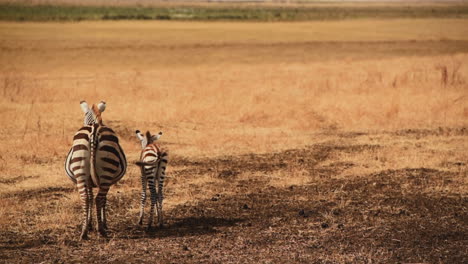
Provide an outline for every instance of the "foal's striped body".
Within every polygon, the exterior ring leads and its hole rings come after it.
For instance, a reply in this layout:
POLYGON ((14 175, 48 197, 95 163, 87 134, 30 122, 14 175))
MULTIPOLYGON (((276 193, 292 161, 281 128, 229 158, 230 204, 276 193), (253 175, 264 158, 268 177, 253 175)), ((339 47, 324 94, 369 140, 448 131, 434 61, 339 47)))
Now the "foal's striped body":
POLYGON ((110 186, 117 182, 124 176, 127 166, 125 155, 119 144, 118 138, 113 130, 103 125, 100 116, 100 112, 105 108, 105 104, 102 110, 98 109, 94 106, 86 112, 87 117, 91 110, 96 117, 93 121, 85 116, 85 122, 89 123, 78 130, 73 139, 73 146, 68 154, 65 165, 65 169, 68 176, 77 186, 81 199, 83 211, 83 222, 81 238, 85 239, 92 222, 93 188, 98 188, 98 192, 95 198, 97 214, 98 230, 105 237, 106 225, 106 196, 109 190, 110 186))
POLYGON ((140 161, 136 163, 141 167, 141 177, 142 185, 141 202, 139 224, 141 225, 143 222, 145 202, 146 202, 146 186, 150 190, 151 200, 150 217, 149 215, 148 229, 151 227, 154 216, 154 207, 157 206, 158 221, 158 225, 160 228, 163 224, 163 214, 162 210, 163 196, 163 191, 165 176, 165 171, 168 160, 168 156, 167 152, 162 152, 157 144, 154 143, 162 133, 157 136, 152 136, 148 131, 145 138, 137 131, 137 137, 142 141, 142 151, 140 157, 140 161), (156 192, 156 182, 158 187, 156 192))

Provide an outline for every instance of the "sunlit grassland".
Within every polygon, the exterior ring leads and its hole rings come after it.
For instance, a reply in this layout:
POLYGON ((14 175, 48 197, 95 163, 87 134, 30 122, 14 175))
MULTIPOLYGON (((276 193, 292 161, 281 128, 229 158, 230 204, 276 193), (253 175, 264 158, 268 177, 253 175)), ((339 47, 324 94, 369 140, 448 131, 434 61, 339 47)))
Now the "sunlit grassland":
POLYGON ((104 114, 105 120, 121 134, 125 148, 136 158, 138 145, 133 140, 133 130, 164 130, 164 138, 176 155, 205 156, 253 152, 266 152, 303 146, 315 140, 314 133, 322 131, 376 131, 415 128, 462 127, 466 125, 467 70, 466 59, 468 30, 464 19, 402 20, 366 20, 342 22, 264 23, 105 22, 57 23, 0 23, 2 116, 2 154, 13 148, 20 150, 13 156, 3 154, 2 168, 10 175, 29 175, 34 169, 20 166, 26 160, 34 159, 37 164, 55 164, 53 168, 60 176, 60 162, 69 145, 71 136, 80 124, 81 113, 76 103, 83 99, 93 102, 104 99, 110 107, 104 114), (8 137, 12 130, 19 136, 8 137))
MULTIPOLYGON (((174 225, 154 238, 141 235, 133 224, 137 217, 140 184, 138 168, 133 164, 139 156, 140 145, 134 134, 135 129, 165 132, 160 142, 170 153, 165 205, 166 212, 176 215, 178 206, 189 204, 189 209, 204 201, 212 202, 201 214, 210 214, 215 203, 212 199, 242 198, 258 192, 256 188, 288 192, 291 201, 331 209, 305 219, 292 207, 285 211, 291 221, 276 217, 271 221, 292 228, 287 237, 303 231, 321 243, 329 238, 335 242, 338 233, 351 237, 338 246, 347 247, 348 240, 369 230, 362 222, 395 238, 399 235, 387 220, 408 224, 402 231, 419 230, 414 221, 428 229, 444 222, 433 234, 440 235, 443 229, 456 235, 441 243, 429 233, 424 242, 445 250, 446 244, 455 254, 432 252, 435 256, 463 258, 463 253, 457 250, 462 212, 446 215, 451 221, 440 220, 439 214, 420 216, 420 210, 429 210, 425 206, 467 195, 468 58, 468 36, 467 19, 445 19, 368 19, 333 21, 261 23, 257 22, 110 21, 52 22, 0 22, 0 212, 0 244, 6 257, 26 262, 31 259, 77 261, 84 257, 126 259, 130 253, 144 257, 144 248, 155 241, 167 248, 158 257, 181 256, 180 243, 203 236, 177 234, 187 227, 174 225), (89 242, 100 250, 85 253, 89 245, 74 242, 78 234, 79 198, 74 186, 65 175, 63 165, 73 135, 83 122, 79 102, 82 98, 93 104, 105 99, 108 106, 103 115, 103 121, 117 132, 129 163, 127 174, 109 193, 110 226, 114 236, 109 242, 89 242), (412 192, 417 192, 421 206, 413 209, 412 192), (311 186, 310 190, 297 195, 295 190, 311 186), (345 234, 337 227, 345 219, 345 234), (367 195, 359 190, 379 190, 367 195), (326 222, 331 228, 323 229, 320 221, 326 222), (389 217, 380 219, 376 212, 389 217), (305 149, 302 155, 292 156, 305 149), (333 213, 342 212, 344 218, 333 213)), ((366 240, 362 250, 350 253, 335 249, 329 255, 314 249, 312 253, 333 262, 363 260, 386 262, 405 250, 413 250, 411 237, 405 249, 370 246, 374 240, 366 240)), ((239 230, 243 234, 248 226, 241 225, 220 227, 216 230, 239 230)), ((419 262, 426 259, 410 252, 406 255, 419 262)), ((222 246, 224 256, 239 252, 222 246)), ((450 202, 451 209, 464 208, 461 204, 450 202)), ((243 206, 235 201, 222 209, 243 206)), ((168 222, 177 224, 184 220, 168 218, 168 222)), ((257 233, 273 232, 266 226, 257 233)), ((209 233, 210 240, 219 235, 209 233)), ((258 212, 248 209, 248 215, 258 212)))

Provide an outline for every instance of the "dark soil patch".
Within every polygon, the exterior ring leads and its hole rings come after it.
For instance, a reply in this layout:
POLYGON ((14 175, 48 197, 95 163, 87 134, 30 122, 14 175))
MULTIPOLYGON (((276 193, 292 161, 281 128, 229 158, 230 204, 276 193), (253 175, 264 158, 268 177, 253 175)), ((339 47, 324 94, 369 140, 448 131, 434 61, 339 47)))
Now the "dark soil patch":
POLYGON ((407 129, 398 131, 393 134, 400 136, 420 138, 421 138, 429 136, 464 136, 468 135, 468 128, 466 127, 440 127, 436 129, 407 129))
POLYGON ((77 188, 69 187, 48 187, 50 188, 46 188, 31 190, 26 190, 18 192, 5 195, 0 198, 14 198, 22 200, 36 199, 43 198, 47 198, 51 196, 57 196, 55 197, 63 196, 63 193, 69 193, 75 190, 77 188))
POLYGON ((0 184, 6 184, 11 185, 9 184, 14 184, 30 179, 37 178, 40 176, 19 176, 15 177, 3 179, 0 179, 0 184))
MULTIPOLYGON (((378 145, 335 145, 331 143, 329 144, 319 144, 311 146, 306 149, 293 149, 277 153, 265 154, 252 154, 236 156, 228 156, 215 159, 191 160, 181 157, 176 156, 170 162, 172 166, 185 166, 189 168, 174 173, 182 175, 189 173, 198 174, 213 173, 216 177, 227 179, 231 179, 243 171, 268 173, 282 169, 291 168, 303 168, 309 170, 315 170, 319 163, 328 159, 332 153, 339 152, 352 153, 361 152, 367 150, 376 150, 382 147, 378 145)), ((344 170, 353 166, 353 164, 347 163, 335 163, 325 168, 326 172, 335 172, 344 170)))

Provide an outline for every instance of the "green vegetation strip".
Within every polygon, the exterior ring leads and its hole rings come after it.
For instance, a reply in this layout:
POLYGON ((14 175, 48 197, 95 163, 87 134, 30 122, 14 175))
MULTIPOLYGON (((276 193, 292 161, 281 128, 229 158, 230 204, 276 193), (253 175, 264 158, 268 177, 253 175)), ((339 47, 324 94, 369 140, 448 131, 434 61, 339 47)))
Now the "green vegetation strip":
POLYGON ((207 6, 181 7, 138 7, 82 6, 24 5, 6 4, 0 4, 0 20, 17 21, 69 21, 92 20, 199 20, 203 21, 216 20, 276 21, 336 20, 343 19, 372 18, 468 18, 468 5, 454 6, 395 6, 361 7, 340 6, 334 7, 327 6, 319 7, 257 7, 253 6, 211 7, 207 6))

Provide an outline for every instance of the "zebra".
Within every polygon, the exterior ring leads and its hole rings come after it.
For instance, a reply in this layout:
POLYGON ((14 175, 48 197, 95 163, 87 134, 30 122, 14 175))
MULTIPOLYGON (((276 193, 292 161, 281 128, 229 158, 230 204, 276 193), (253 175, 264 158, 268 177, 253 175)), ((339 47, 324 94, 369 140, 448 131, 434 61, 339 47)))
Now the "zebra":
POLYGON ((85 114, 84 119, 84 126, 77 131, 73 138, 73 145, 68 154, 66 159, 65 166, 66 174, 77 186, 80 196, 83 214, 82 230, 80 238, 82 240, 88 238, 87 234, 92 227, 93 193, 93 188, 97 188, 97 194, 95 198, 97 221, 99 233, 104 237, 106 237, 107 224, 106 211, 107 194, 111 185, 119 181, 125 174, 127 167, 127 163, 125 155, 119 143, 118 138, 113 130, 102 123, 101 113, 106 109, 106 103, 102 100, 97 106, 93 104, 91 109, 85 101, 80 101, 81 108, 85 114))
POLYGON ((152 135, 148 130, 145 135, 145 136, 141 134, 139 130, 136 130, 136 137, 140 140, 142 149, 140 159, 136 164, 141 168, 141 179, 142 185, 141 202, 139 220, 138 224, 143 225, 144 210, 146 199, 146 191, 147 183, 151 196, 151 204, 150 213, 147 230, 151 229, 154 215, 154 207, 157 206, 158 222, 158 227, 163 228, 163 213, 162 209, 163 195, 163 190, 165 175, 165 171, 168 161, 168 154, 166 151, 162 152, 159 146, 154 142, 161 138, 162 132, 156 135, 152 135), (158 185, 158 189, 156 192, 155 184, 156 180, 158 185))

